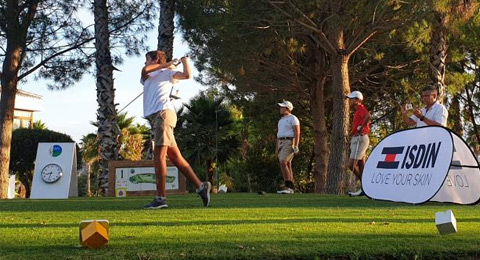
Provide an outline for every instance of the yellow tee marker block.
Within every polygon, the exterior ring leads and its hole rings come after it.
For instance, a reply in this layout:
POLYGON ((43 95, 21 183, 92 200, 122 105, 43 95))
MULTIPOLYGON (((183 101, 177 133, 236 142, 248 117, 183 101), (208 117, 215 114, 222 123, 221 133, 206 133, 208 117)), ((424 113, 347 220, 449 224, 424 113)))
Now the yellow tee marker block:
POLYGON ((108 243, 109 239, 109 224, 108 220, 85 220, 80 222, 79 228, 79 232, 80 242, 83 246, 90 248, 99 248, 103 246, 108 243))

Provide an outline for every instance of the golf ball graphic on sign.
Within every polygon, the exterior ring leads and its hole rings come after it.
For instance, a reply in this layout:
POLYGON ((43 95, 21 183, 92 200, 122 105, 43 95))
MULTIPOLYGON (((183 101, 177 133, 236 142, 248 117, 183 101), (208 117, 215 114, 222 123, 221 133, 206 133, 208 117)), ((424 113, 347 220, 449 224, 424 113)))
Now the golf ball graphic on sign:
POLYGON ((60 155, 62 153, 62 149, 61 146, 57 145, 53 145, 49 150, 50 154, 52 157, 56 157, 60 155))

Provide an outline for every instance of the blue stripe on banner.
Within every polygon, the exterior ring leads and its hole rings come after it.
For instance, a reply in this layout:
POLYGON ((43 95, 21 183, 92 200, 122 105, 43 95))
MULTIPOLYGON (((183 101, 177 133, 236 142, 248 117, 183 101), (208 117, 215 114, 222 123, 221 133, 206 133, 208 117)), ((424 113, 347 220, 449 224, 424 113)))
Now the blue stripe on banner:
POLYGON ((403 152, 404 148, 403 146, 401 147, 384 147, 382 151, 382 154, 401 154, 403 152))
POLYGON ((399 162, 389 162, 379 161, 377 165, 377 168, 388 169, 394 169, 398 168, 399 162))

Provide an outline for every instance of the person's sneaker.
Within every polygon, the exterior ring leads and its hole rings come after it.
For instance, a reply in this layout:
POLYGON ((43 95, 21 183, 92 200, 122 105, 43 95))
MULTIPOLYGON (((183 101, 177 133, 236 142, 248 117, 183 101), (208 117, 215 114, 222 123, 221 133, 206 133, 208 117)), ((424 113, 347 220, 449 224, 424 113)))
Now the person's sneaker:
POLYGON ((360 196, 364 196, 365 194, 362 189, 357 190, 359 191, 354 192, 350 192, 347 194, 351 197, 360 196))
POLYGON ((286 189, 277 191, 277 194, 294 194, 294 190, 290 188, 284 188, 286 189))
POLYGON ((144 205, 144 208, 147 209, 157 209, 166 208, 168 207, 166 199, 163 199, 155 197, 151 203, 144 205))
POLYGON ((204 207, 208 207, 210 203, 210 194, 211 186, 210 182, 206 181, 201 184, 201 185, 196 191, 199 196, 201 197, 204 207))

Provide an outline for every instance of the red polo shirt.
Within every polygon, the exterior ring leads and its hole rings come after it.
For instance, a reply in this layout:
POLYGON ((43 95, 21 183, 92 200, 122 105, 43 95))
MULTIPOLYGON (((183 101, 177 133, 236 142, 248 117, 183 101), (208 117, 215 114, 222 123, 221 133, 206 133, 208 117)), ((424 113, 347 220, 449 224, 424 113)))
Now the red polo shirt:
MULTIPOLYGON (((363 104, 359 103, 360 104, 357 104, 356 110, 354 114, 352 126, 352 135, 358 134, 357 133, 357 127, 362 125, 363 122, 368 111, 367 110, 363 104)), ((368 122, 366 126, 363 129, 362 133, 365 134, 369 134, 370 132, 370 122, 368 122)))

